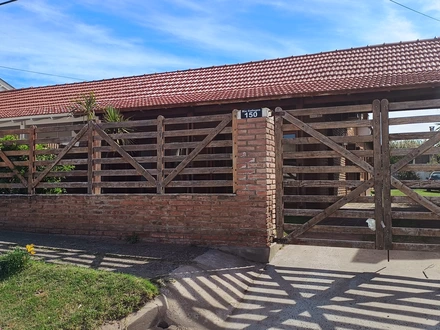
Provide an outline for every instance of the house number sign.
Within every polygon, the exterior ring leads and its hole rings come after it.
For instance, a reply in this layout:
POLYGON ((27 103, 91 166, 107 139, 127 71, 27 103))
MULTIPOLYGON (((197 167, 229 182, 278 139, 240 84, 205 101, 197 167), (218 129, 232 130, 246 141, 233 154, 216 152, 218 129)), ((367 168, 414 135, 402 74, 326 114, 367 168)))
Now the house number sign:
POLYGON ((237 115, 237 119, 247 119, 264 117, 268 117, 269 109, 267 108, 260 108, 256 109, 252 109, 240 110, 237 115))

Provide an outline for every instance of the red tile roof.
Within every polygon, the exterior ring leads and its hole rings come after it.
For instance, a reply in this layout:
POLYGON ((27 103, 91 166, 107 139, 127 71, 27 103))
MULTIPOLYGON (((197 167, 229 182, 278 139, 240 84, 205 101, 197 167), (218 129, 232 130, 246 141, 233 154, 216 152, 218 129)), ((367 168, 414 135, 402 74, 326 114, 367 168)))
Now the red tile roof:
POLYGON ((365 47, 270 60, 181 71, 169 72, 70 84, 12 90, 0 93, 0 118, 62 113, 69 111, 69 104, 83 94, 93 91, 101 105, 112 105, 120 109, 153 108, 168 108, 187 105, 227 103, 263 99, 274 99, 299 96, 335 94, 380 90, 401 89, 440 85, 440 39, 425 40, 365 47))

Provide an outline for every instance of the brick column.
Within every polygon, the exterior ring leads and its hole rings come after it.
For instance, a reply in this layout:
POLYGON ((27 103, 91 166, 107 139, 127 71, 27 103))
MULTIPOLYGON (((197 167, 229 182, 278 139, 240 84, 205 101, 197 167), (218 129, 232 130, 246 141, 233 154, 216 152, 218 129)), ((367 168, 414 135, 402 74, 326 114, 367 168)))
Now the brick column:
POLYGON ((274 118, 270 117, 262 118, 237 119, 236 156, 236 192, 237 196, 250 201, 251 207, 249 211, 254 215, 253 220, 256 228, 264 229, 266 233, 267 241, 269 247, 275 234, 275 198, 276 194, 275 163, 275 151, 274 118))

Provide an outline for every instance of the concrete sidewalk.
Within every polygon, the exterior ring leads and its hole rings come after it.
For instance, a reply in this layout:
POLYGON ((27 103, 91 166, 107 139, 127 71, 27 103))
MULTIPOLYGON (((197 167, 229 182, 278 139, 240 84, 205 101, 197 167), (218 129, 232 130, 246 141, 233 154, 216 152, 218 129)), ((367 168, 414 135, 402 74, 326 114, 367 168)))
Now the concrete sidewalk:
POLYGON ((254 283, 240 303, 222 326, 226 329, 376 329, 440 329, 440 253, 390 251, 391 260, 387 262, 386 251, 300 246, 286 246, 276 256, 254 283))
POLYGON ((164 276, 171 279, 162 290, 162 295, 138 315, 116 326, 122 328, 126 324, 130 330, 151 329, 365 329, 440 329, 440 253, 391 251, 391 261, 387 262, 386 251, 300 246, 286 246, 280 250, 270 264, 264 265, 248 261, 220 251, 194 247, 155 245, 140 243, 132 245, 120 241, 98 240, 74 237, 12 233, 0 233, 0 250, 16 243, 23 245, 31 243, 38 244, 37 253, 46 254, 49 262, 72 262, 80 265, 122 271, 146 277, 164 276), (48 247, 41 248, 42 243, 48 247))

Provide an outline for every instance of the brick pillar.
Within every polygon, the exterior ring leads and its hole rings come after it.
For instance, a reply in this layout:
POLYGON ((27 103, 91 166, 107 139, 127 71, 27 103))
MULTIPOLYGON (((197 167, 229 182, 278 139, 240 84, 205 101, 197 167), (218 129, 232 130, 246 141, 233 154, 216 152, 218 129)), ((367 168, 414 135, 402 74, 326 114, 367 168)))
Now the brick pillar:
POLYGON ((266 243, 269 247, 276 233, 275 222, 275 200, 276 195, 275 162, 275 142, 274 121, 274 117, 264 117, 262 118, 237 119, 236 124, 237 135, 236 140, 236 180, 235 191, 238 197, 249 200, 252 206, 249 211, 254 215, 253 220, 255 227, 265 231, 267 239, 266 243))

